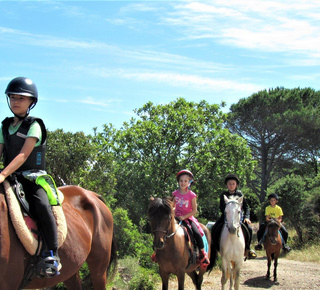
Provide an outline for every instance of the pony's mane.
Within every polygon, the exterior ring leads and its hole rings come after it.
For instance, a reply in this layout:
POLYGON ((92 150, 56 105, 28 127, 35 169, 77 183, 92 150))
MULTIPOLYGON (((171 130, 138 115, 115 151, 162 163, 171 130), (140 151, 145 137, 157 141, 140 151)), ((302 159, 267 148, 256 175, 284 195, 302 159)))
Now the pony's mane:
POLYGON ((167 215, 171 214, 173 206, 173 199, 170 197, 166 197, 162 199, 160 198, 154 198, 154 199, 150 201, 148 208, 148 217, 151 219, 165 215, 167 215))
POLYGON ((273 218, 269 221, 268 226, 269 227, 276 226, 280 227, 281 226, 279 221, 273 218))

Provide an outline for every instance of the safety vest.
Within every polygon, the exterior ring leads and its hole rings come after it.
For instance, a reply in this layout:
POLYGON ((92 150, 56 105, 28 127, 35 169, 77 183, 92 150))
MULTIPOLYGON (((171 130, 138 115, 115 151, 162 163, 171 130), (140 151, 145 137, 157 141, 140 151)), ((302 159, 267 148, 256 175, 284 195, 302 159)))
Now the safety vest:
POLYGON ((35 147, 27 159, 21 167, 16 170, 17 172, 21 171, 30 170, 34 169, 45 170, 45 160, 46 146, 47 134, 45 126, 42 120, 38 118, 27 116, 22 122, 18 130, 14 134, 10 135, 9 132, 9 126, 13 121, 13 117, 4 119, 2 122, 2 127, 4 142, 4 149, 3 153, 4 161, 4 166, 7 166, 20 152, 24 144, 29 130, 31 125, 36 121, 38 122, 41 128, 42 134, 42 138, 40 146, 35 147))

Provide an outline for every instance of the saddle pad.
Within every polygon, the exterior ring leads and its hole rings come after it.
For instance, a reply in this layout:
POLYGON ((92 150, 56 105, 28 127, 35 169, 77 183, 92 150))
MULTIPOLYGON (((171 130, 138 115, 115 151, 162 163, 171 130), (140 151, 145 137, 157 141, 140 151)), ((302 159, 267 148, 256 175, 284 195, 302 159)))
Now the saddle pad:
MULTIPOLYGON (((26 224, 19 202, 11 187, 9 182, 5 180, 3 183, 6 195, 8 205, 8 209, 12 223, 19 239, 29 254, 33 255, 37 254, 37 249, 42 247, 38 247, 39 241, 35 238, 33 234, 26 224)), ((52 206, 53 213, 56 220, 57 228, 58 243, 59 247, 63 244, 66 238, 67 234, 67 225, 65 217, 62 206, 52 206)))

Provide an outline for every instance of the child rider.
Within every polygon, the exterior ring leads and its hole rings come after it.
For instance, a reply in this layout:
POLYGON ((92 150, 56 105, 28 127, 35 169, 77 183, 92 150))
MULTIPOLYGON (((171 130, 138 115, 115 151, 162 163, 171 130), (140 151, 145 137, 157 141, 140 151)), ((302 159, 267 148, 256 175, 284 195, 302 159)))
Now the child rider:
POLYGON ((42 187, 24 177, 26 172, 33 171, 31 172, 45 171, 45 155, 46 129, 41 119, 37 118, 28 117, 30 111, 36 104, 38 100, 38 94, 36 85, 29 79, 25 77, 17 77, 10 81, 5 91, 7 98, 8 105, 15 117, 7 118, 2 122, 2 127, 0 131, 0 158, 3 153, 4 168, 0 174, 0 184, 9 176, 15 173, 25 192, 26 200, 28 201, 31 215, 34 216, 43 235, 47 250, 42 253, 43 258, 42 263, 45 266, 40 275, 48 277, 59 275, 59 269, 61 266, 57 251, 58 247, 56 222, 48 198, 47 194, 42 187))
POLYGON ((193 182, 194 177, 191 171, 185 169, 180 171, 179 171, 176 177, 180 188, 172 193, 175 198, 175 216, 181 220, 184 221, 190 225, 194 234, 195 239, 200 251, 200 264, 202 268, 206 268, 210 263, 208 256, 204 248, 204 243, 202 237, 204 233, 198 221, 194 216, 197 212, 197 196, 190 188, 194 181, 193 182))
POLYGON ((255 247, 256 250, 260 250, 262 249, 263 237, 266 227, 267 223, 273 218, 277 219, 280 222, 281 226, 280 231, 282 235, 284 241, 283 246, 283 251, 287 253, 291 251, 291 248, 287 245, 288 233, 286 229, 283 225, 282 222, 283 212, 281 207, 277 205, 279 198, 277 194, 273 193, 272 193, 270 194, 269 194, 268 198, 270 205, 266 207, 265 212, 266 219, 266 223, 261 224, 257 233, 258 241, 259 241, 257 245, 255 247))

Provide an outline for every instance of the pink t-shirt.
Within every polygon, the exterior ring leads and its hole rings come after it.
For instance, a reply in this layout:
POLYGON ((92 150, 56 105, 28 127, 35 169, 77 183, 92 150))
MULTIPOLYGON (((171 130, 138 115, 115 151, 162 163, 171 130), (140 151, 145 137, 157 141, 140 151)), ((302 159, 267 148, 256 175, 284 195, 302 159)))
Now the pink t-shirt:
MULTIPOLYGON (((175 198, 175 216, 179 217, 185 215, 189 213, 193 210, 192 205, 192 199, 198 196, 195 193, 190 190, 185 194, 182 195, 179 190, 177 190, 172 193, 175 198)), ((202 237, 204 233, 198 221, 194 216, 191 216, 187 219, 189 219, 195 223, 202 237)))

